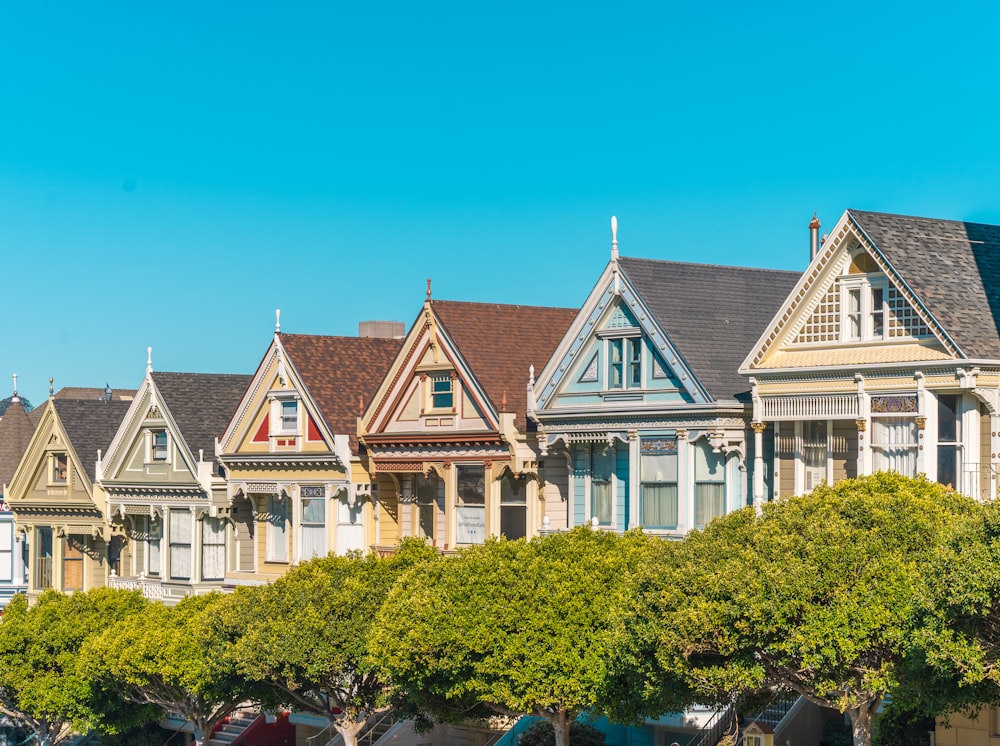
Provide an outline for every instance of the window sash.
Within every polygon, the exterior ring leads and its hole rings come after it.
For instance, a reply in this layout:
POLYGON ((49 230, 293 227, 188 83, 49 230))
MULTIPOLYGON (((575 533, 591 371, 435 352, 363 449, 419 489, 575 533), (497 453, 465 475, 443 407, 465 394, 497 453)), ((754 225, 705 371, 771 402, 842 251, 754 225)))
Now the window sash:
POLYGON ((326 555, 326 498, 304 498, 301 502, 301 515, 300 528, 301 542, 300 551, 301 559, 305 560, 326 555))
POLYGON ((695 526, 700 529, 707 525, 711 520, 724 514, 725 510, 725 484, 721 482, 695 482, 695 526))
POLYGON ((65 538, 63 544, 63 558, 62 565, 63 569, 62 590, 67 591, 83 590, 84 584, 84 537, 72 535, 65 538))
POLYGON ((0 524, 0 581, 13 581, 13 523, 4 522, 0 524))
POLYGON ((431 378, 431 403, 433 409, 451 409, 454 405, 453 378, 449 375, 447 376, 436 376, 431 378))
POLYGON ((164 431, 154 431, 152 434, 152 444, 151 453, 153 461, 167 461, 168 449, 167 433, 164 431))
POLYGON ((484 506, 486 501, 485 490, 485 467, 481 465, 456 465, 457 479, 458 504, 468 506, 484 506))
POLYGON ((640 522, 644 527, 670 529, 676 529, 678 522, 678 487, 676 483, 658 482, 647 483, 643 482, 641 488, 640 522))
POLYGON ((192 538, 191 511, 172 509, 170 513, 169 560, 169 575, 170 579, 190 580, 192 576, 191 542, 192 538))
POLYGON ((284 401, 280 402, 280 418, 282 432, 297 432, 298 428, 298 401, 284 401))
POLYGON ((892 471, 905 476, 915 477, 916 473, 917 451, 917 428, 915 419, 911 417, 878 417, 872 419, 872 437, 873 465, 874 471, 892 471))
POLYGON ((220 518, 203 518, 202 523, 202 580, 223 580, 225 576, 225 521, 220 518))
POLYGON ((48 589, 52 588, 53 541, 52 529, 48 527, 41 527, 36 529, 36 538, 35 545, 32 549, 32 554, 35 559, 34 563, 35 573, 35 584, 38 589, 48 589))
POLYGON ((267 546, 266 555, 268 561, 286 562, 288 558, 287 507, 285 501, 280 500, 277 495, 269 495, 268 500, 268 509, 266 529, 266 542, 267 546))

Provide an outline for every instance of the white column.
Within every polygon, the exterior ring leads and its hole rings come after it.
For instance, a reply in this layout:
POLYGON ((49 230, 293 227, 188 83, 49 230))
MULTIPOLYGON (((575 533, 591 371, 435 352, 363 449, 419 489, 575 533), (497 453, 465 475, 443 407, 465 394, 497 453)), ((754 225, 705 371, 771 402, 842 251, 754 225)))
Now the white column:
POLYGON ((762 422, 752 422, 751 426, 754 432, 754 463, 753 486, 753 503, 756 514, 761 514, 764 499, 764 491, 765 487, 764 472, 765 467, 763 453, 763 433, 767 425, 762 422))

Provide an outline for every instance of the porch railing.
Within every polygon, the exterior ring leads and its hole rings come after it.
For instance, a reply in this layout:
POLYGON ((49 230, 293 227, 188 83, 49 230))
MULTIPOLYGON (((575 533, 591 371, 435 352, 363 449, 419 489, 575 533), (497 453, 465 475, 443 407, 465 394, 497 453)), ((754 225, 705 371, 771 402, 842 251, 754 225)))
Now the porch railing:
POLYGON ((112 576, 107 579, 107 585, 110 587, 125 590, 135 590, 140 591, 145 598, 152 600, 163 600, 164 596, 162 585, 159 580, 154 581, 135 578, 124 578, 112 576))

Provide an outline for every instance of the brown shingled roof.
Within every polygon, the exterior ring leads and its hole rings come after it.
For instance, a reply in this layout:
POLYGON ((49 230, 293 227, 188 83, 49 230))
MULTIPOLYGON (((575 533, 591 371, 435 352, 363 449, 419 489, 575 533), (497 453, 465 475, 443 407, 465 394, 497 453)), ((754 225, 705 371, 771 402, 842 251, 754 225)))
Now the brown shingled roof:
POLYGON ((10 405, 4 415, 0 420, 0 491, 3 484, 9 483, 17 466, 27 447, 35 428, 35 424, 29 414, 25 412, 20 400, 14 400, 10 405))
POLYGON ((351 453, 357 455, 359 447, 357 433, 357 417, 359 413, 359 399, 367 407, 404 342, 400 339, 370 338, 290 334, 281 333, 280 340, 294 369, 318 407, 325 422, 333 433, 349 435, 351 453))
POLYGON ((507 410, 514 413, 516 426, 520 432, 525 432, 527 425, 527 385, 530 365, 538 373, 542 370, 577 314, 577 309, 432 300, 431 305, 441 327, 455 343, 460 353, 489 397, 495 409, 499 411, 504 392, 507 398, 507 410))
POLYGON ((129 409, 130 402, 118 400, 109 401, 82 399, 61 399, 57 397, 53 402, 61 424, 87 475, 92 483, 95 478, 95 468, 98 452, 106 453, 121 423, 129 409))

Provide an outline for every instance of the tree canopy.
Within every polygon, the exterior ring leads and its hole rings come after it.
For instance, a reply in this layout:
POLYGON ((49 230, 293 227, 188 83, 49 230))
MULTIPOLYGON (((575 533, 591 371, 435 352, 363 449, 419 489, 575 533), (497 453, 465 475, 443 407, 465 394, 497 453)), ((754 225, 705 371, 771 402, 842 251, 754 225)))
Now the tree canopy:
POLYGON ((810 494, 765 505, 760 517, 748 508, 716 520, 703 531, 690 534, 681 545, 678 562, 649 578, 660 589, 639 600, 647 606, 638 614, 656 622, 644 627, 646 649, 655 656, 665 673, 684 676, 706 701, 729 703, 740 693, 765 687, 787 688, 818 704, 839 709, 851 717, 855 744, 870 744, 873 713, 887 695, 899 689, 918 650, 956 650, 953 636, 935 617, 934 587, 948 567, 940 559, 967 521, 978 521, 981 505, 925 478, 909 479, 887 472, 818 488, 810 494))
POLYGON ((605 712, 609 654, 614 636, 611 626, 612 613, 624 600, 630 579, 651 553, 653 539, 638 533, 618 534, 581 528, 529 541, 492 540, 445 560, 417 567, 402 577, 380 611, 373 652, 389 678, 413 698, 417 706, 444 720, 457 720, 487 711, 503 715, 536 715, 553 723, 558 746, 568 744, 568 726, 582 712, 605 712))

